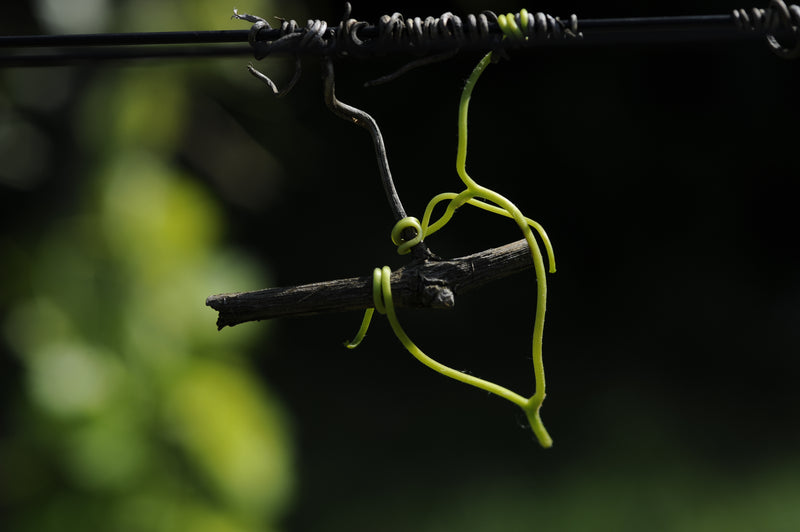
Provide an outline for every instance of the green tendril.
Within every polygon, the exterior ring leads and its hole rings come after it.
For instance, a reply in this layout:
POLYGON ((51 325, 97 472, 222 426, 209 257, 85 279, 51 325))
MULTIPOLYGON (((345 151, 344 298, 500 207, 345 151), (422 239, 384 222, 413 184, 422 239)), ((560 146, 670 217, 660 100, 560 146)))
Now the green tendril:
POLYGON ((410 253, 411 249, 422 241, 423 235, 422 229, 419 220, 413 217, 407 217, 400 220, 394 227, 391 233, 392 242, 398 247, 397 251, 399 255, 404 255, 410 253), (416 234, 412 239, 406 241, 403 236, 403 232, 409 228, 414 229, 416 234))
POLYGON ((344 344, 348 349, 353 349, 359 346, 365 337, 371 322, 375 309, 373 308, 368 308, 365 312, 361 325, 355 337, 350 341, 345 341, 344 344))
MULTIPOLYGON (((520 27, 516 22, 516 17, 513 13, 509 13, 506 15, 498 15, 498 25, 505 37, 513 39, 527 39, 520 27)), ((524 28, 528 26, 529 22, 529 12, 525 9, 521 9, 519 13, 521 26, 524 28)))
MULTIPOLYGON (((465 203, 504 217, 513 218, 512 213, 500 207, 472 198, 464 199, 473 193, 468 189, 460 194, 449 192, 439 194, 430 201, 426 209, 421 226, 422 234, 426 237, 441 229, 452 217, 456 209, 465 203), (430 224, 430 220, 434 207, 442 201, 451 200, 445 212, 434 224, 430 224)), ((532 219, 525 217, 525 222, 537 231, 546 249, 550 273, 555 273, 556 267, 554 252, 548 236, 542 225, 532 219)))
MULTIPOLYGON (((348 348, 355 348, 363 339, 369 326, 374 310, 386 315, 395 334, 407 350, 421 362, 430 368, 448 377, 499 396, 519 406, 525 413, 532 429, 540 444, 546 448, 552 446, 552 441, 541 420, 539 413, 545 394, 545 378, 543 366, 542 343, 547 292, 544 260, 534 233, 535 229, 545 246, 551 273, 555 271, 555 261, 552 245, 543 227, 538 223, 524 216, 511 201, 494 191, 478 184, 466 173, 467 133, 467 117, 471 95, 477 81, 493 57, 490 52, 484 56, 475 68, 466 83, 461 96, 458 117, 458 144, 456 162, 456 171, 466 188, 460 193, 447 192, 435 196, 426 207, 422 222, 410 217, 400 220, 392 230, 392 239, 401 254, 406 254, 417 244, 446 225, 458 208, 466 204, 513 219, 522 232, 531 252, 537 283, 536 312, 534 320, 532 347, 532 359, 534 371, 535 393, 527 398, 495 383, 460 372, 438 362, 427 355, 413 343, 400 324, 395 311, 391 289, 391 270, 388 266, 373 271, 373 300, 375 308, 366 311, 361 327, 353 341, 346 344, 348 348), (443 201, 448 201, 444 214, 432 224, 431 219, 434 208, 443 201), (409 227, 417 231, 413 239, 405 241, 401 235, 409 227)), ((499 16, 498 21, 503 33, 510 37, 523 38, 513 14, 499 16)), ((527 26, 528 12, 523 10, 519 13, 522 24, 527 26)))

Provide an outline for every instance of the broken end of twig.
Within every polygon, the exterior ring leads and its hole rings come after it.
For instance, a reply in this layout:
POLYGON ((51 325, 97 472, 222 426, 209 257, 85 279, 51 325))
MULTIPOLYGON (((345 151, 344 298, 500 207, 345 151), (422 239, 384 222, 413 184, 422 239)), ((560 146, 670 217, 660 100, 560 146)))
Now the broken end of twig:
POLYGON ((227 326, 233 326, 243 321, 241 320, 237 320, 231 313, 226 311, 226 305, 228 297, 236 294, 219 294, 210 296, 207 298, 205 304, 218 312, 218 318, 216 322, 218 331, 227 326))

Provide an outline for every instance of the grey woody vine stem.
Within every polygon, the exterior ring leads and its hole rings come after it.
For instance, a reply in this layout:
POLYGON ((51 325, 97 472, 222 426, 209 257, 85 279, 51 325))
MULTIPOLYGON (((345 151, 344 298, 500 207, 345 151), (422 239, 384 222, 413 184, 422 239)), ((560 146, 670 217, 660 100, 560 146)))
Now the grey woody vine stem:
MULTIPOLYGON (((339 101, 335 93, 335 77, 333 63, 330 57, 326 57, 323 63, 323 74, 324 96, 326 104, 333 113, 342 118, 367 130, 372 138, 379 170, 385 193, 395 220, 399 221, 408 217, 395 187, 388 161, 386 149, 380 129, 376 121, 366 112, 339 101)), ((412 250, 414 258, 426 259, 430 254, 425 244, 421 243, 412 250)), ((416 235, 414 229, 407 229, 403 235, 406 240, 412 240, 416 235)))
POLYGON ((331 58, 326 58, 323 63, 323 78, 325 102, 331 111, 338 116, 367 130, 370 134, 373 140, 380 173, 386 195, 396 222, 407 216, 404 208, 395 188, 388 162, 387 154, 382 135, 376 121, 367 113, 338 100, 335 94, 335 77, 333 65, 331 58))

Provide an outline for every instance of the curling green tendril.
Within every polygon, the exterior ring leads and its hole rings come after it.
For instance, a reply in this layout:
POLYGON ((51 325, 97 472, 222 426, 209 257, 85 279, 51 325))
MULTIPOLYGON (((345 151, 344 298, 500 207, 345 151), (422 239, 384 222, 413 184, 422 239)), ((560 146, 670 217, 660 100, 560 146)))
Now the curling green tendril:
MULTIPOLYGON (((422 221, 409 217, 399 221, 392 230, 392 240, 398 247, 398 253, 405 254, 426 237, 436 232, 448 223, 457 209, 467 204, 513 219, 523 233, 532 255, 537 283, 537 294, 532 345, 532 357, 535 381, 535 393, 527 398, 495 383, 460 372, 438 362, 427 355, 414 344, 400 324, 395 311, 391 290, 391 271, 389 267, 376 268, 373 273, 373 295, 375 307, 367 310, 357 335, 346 347, 356 348, 365 336, 375 310, 386 315, 395 334, 407 350, 422 363, 445 376, 476 387, 499 396, 519 406, 525 413, 532 429, 540 444, 546 448, 552 446, 552 441, 541 420, 539 411, 545 396, 545 379, 542 355, 542 341, 546 303, 546 275, 543 257, 533 231, 537 232, 545 246, 551 273, 555 271, 554 253, 549 238, 541 225, 525 216, 509 199, 479 184, 466 173, 467 131, 467 117, 471 94, 478 79, 493 57, 489 52, 478 64, 465 84, 460 102, 458 120, 458 146, 456 162, 457 173, 466 187, 461 193, 443 193, 434 197, 427 206, 422 221), (442 201, 449 201, 443 215, 431 224, 433 209, 442 201), (403 240, 402 233, 409 227, 416 229, 416 236, 410 241, 403 240)), ((524 38, 516 24, 512 14, 498 16, 501 29, 510 38, 524 38)), ((520 15, 526 25, 527 12, 523 10, 520 15)))

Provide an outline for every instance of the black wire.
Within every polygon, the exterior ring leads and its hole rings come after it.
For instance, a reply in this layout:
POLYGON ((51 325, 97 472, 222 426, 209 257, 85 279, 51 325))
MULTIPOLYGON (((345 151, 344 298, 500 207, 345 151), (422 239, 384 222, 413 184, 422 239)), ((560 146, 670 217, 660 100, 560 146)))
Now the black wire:
POLYGON ((605 30, 609 31, 642 30, 668 30, 677 31, 691 29, 697 30, 718 29, 736 29, 731 13, 723 15, 664 16, 652 17, 639 17, 592 19, 580 19, 581 30, 605 30))
POLYGON ((153 45, 179 44, 228 43, 248 43, 248 30, 218 30, 216 31, 188 31, 88 34, 43 35, 21 36, 0 36, 0 48, 83 46, 153 45))
MULTIPOLYGON (((213 31, 189 31, 89 34, 15 36, 0 36, 0 67, 47 66, 98 61, 155 58, 204 57, 249 55, 253 53, 249 46, 221 46, 221 43, 248 43, 249 30, 217 30, 213 31)), ((580 19, 579 23, 584 39, 546 39, 502 44, 517 46, 569 46, 614 43, 640 44, 673 42, 680 43, 715 40, 747 40, 763 37, 764 31, 745 31, 737 26, 731 14, 711 15, 580 19)), ((278 27, 259 32, 259 39, 267 40, 279 38, 283 35, 278 27)), ((357 31, 359 36, 366 39, 376 36, 378 29, 372 25, 366 25, 357 31)), ((399 52, 419 52, 412 45, 404 48, 395 46, 388 50, 370 49, 376 55, 386 51, 399 52)), ((285 47, 275 53, 312 53, 298 45, 296 49, 285 47)), ((462 48, 486 47, 479 44, 462 48)), ((436 47, 435 51, 441 52, 443 47, 436 47)))
POLYGON ((25 67, 39 67, 62 66, 121 60, 146 59, 165 59, 227 57, 252 55, 252 48, 247 45, 228 45, 206 46, 183 45, 169 47, 161 46, 105 48, 86 48, 53 50, 40 53, 27 53, 4 55, 0 53, 0 68, 25 67))

